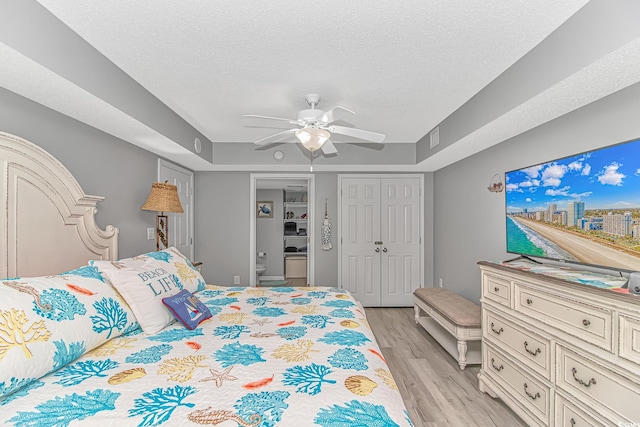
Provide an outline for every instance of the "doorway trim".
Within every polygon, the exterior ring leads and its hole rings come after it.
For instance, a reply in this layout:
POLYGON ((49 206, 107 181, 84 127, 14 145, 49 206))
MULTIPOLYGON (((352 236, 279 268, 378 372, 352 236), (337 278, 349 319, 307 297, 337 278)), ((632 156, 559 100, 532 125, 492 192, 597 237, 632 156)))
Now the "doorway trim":
MULTIPOLYGON (((189 176, 189 194, 190 194, 188 210, 189 210, 188 227, 188 237, 190 244, 190 254, 185 254, 190 260, 194 260, 195 252, 195 246, 194 237, 195 233, 194 222, 194 201, 195 197, 194 184, 194 172, 176 164, 160 158, 159 157, 157 167, 157 180, 161 182, 166 170, 175 170, 185 175, 189 176)), ((170 215, 177 215, 175 214, 167 214, 170 215)))
POLYGON ((257 200, 256 197, 256 182, 259 180, 271 179, 278 180, 302 180, 306 179, 308 184, 308 210, 311 219, 307 224, 307 232, 308 236, 307 249, 307 281, 309 286, 314 286, 315 277, 314 256, 315 229, 314 224, 316 221, 315 215, 316 211, 315 206, 315 174, 295 174, 291 173, 287 174, 269 173, 252 173, 250 176, 250 195, 249 212, 251 212, 249 225, 250 229, 249 280, 249 286, 253 287, 257 286, 256 281, 255 268, 257 255, 256 232, 256 220, 255 209, 257 200))

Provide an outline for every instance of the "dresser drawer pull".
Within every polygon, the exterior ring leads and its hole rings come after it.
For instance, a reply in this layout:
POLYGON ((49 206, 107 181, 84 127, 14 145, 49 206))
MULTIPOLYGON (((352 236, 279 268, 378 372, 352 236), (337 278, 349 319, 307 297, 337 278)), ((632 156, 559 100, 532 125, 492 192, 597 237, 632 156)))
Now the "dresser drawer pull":
POLYGON ((527 352, 533 356, 535 356, 540 353, 541 353, 541 350, 542 349, 538 348, 534 351, 529 350, 528 347, 528 343, 526 340, 524 343, 524 347, 527 352))
POLYGON ((574 418, 571 418, 570 420, 570 424, 572 427, 576 425, 576 422, 574 418))
POLYGON ((592 378, 587 382, 584 381, 576 376, 577 372, 577 370, 574 366, 574 368, 572 368, 572 374, 575 381, 582 385, 586 387, 590 387, 590 385, 594 385, 596 384, 596 380, 593 378, 592 378))
POLYGON ((588 327, 590 325, 590 321, 588 319, 584 319, 582 322, 582 324, 586 327, 588 327))
POLYGON ((499 287, 494 287, 494 292, 497 292, 495 293, 499 292, 500 288, 499 290, 499 287))
POLYGON ((532 400, 536 400, 536 399, 541 397, 539 392, 536 392, 535 395, 532 394, 528 392, 528 384, 526 383, 524 383, 524 390, 527 396, 531 398, 532 400))
POLYGON ((494 328, 494 324, 492 321, 491 325, 491 329, 495 334, 500 335, 505 330, 501 327, 500 329, 496 329, 494 328))
POLYGON ((534 302, 529 298, 527 298, 526 301, 527 304, 530 305, 534 302))
POLYGON ((499 367, 495 365, 495 359, 493 358, 491 358, 491 364, 494 369, 499 372, 500 371, 505 368, 503 367, 505 366, 501 365, 499 367))

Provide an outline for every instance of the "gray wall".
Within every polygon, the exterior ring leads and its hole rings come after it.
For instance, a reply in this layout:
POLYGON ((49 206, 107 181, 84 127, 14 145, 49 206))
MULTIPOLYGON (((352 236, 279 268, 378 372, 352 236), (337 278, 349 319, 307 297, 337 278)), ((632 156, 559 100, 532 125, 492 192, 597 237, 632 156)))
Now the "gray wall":
MULTIPOLYGON (((197 172, 196 177, 196 187, 195 227, 197 231, 195 242, 195 249, 198 260, 203 262, 202 274, 207 282, 222 285, 229 285, 233 283, 233 276, 239 275, 243 284, 249 283, 250 268, 249 263, 250 238, 249 231, 249 215, 253 215, 255 208, 250 206, 250 172, 197 172)), ((315 253, 315 285, 333 286, 337 285, 337 248, 335 238, 336 232, 335 228, 337 215, 336 201, 337 195, 337 173, 317 173, 315 177, 316 193, 316 210, 312 218, 316 218, 315 253), (329 214, 334 224, 333 239, 334 249, 327 251, 320 250, 320 218, 324 217, 324 198, 328 198, 329 214)))
POLYGON ((315 232, 314 240, 315 282, 315 286, 337 286, 338 282, 338 261, 337 218, 338 216, 337 173, 326 173, 315 173, 315 212, 313 213, 315 232), (327 210, 332 227, 331 239, 332 249, 327 251, 321 250, 321 228, 324 217, 325 199, 327 200, 327 210))
POLYGON ((256 201, 273 201, 273 218, 256 218, 256 248, 257 252, 265 252, 267 257, 261 258, 257 258, 257 263, 266 264, 265 276, 280 276, 284 277, 284 248, 283 244, 284 224, 283 220, 284 216, 283 210, 283 190, 274 190, 258 189, 256 192, 256 201))
MULTIPOLYGON (((250 172, 197 172, 196 177, 196 233, 195 249, 198 260, 203 262, 203 276, 208 283, 227 285, 233 284, 233 275, 240 275, 242 284, 248 284, 250 271, 249 260, 249 215, 254 215, 254 208, 250 206, 250 172)), ((338 282, 338 245, 337 234, 338 196, 337 192, 338 174, 334 172, 321 172, 315 174, 315 211, 312 216, 315 220, 314 250, 315 256, 315 286, 336 286, 338 282), (321 240, 320 235, 326 200, 327 209, 332 225, 332 249, 328 251, 320 250, 321 240)), ((425 286, 431 288, 433 275, 433 184, 433 174, 429 173, 425 175, 424 201, 425 205, 425 286)))
POLYGON ((444 287, 477 301, 480 296, 480 274, 476 263, 481 260, 501 261, 514 256, 506 253, 504 206, 506 193, 490 193, 487 189, 490 180, 495 173, 501 174, 504 180, 504 172, 640 137, 640 84, 636 84, 539 127, 435 172, 434 181, 434 275, 436 286, 439 278, 443 279, 444 287))
POLYGON ((10 92, 0 88, 0 130, 24 138, 46 150, 60 161, 75 176, 86 194, 102 196, 106 199, 98 205, 97 222, 101 229, 110 224, 120 229, 119 242, 119 257, 127 257, 150 251, 155 249, 155 241, 146 240, 146 227, 155 227, 155 215, 151 212, 141 211, 140 207, 146 199, 152 184, 157 178, 157 156, 130 144, 10 92))
POLYGON ((207 283, 223 285, 233 284, 233 275, 239 275, 243 285, 249 283, 249 252, 250 248, 249 219, 254 213, 254 207, 250 205, 250 175, 246 172, 197 172, 195 176, 195 248, 196 258, 203 263, 202 274, 207 283))

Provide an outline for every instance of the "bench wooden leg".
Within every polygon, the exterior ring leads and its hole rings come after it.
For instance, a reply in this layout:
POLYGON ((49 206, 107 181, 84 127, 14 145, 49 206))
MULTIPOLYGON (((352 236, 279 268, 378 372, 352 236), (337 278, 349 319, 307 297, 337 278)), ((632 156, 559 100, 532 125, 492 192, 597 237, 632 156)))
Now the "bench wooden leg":
POLYGON ((419 320, 420 308, 416 305, 414 305, 414 320, 417 326, 418 323, 419 325, 419 320))
POLYGON ((467 358, 466 359, 467 347, 467 342, 465 341, 459 341, 457 342, 458 354, 459 354, 458 361, 461 370, 465 369, 467 362, 466 364, 467 358))

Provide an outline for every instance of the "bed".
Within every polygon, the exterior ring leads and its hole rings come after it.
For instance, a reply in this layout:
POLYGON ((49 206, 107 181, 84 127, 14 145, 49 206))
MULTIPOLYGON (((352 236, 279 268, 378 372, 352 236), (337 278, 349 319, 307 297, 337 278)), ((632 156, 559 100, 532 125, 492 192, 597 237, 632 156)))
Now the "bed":
POLYGON ((0 426, 134 425, 309 426, 412 426, 391 373, 366 320, 364 311, 346 290, 327 287, 248 288, 207 285, 192 264, 175 247, 122 260, 117 257, 117 228, 99 229, 93 220, 100 197, 86 196, 70 173, 54 158, 36 146, 17 137, 0 133, 0 156, 3 206, 0 229, 2 260, 0 286, 0 426), (188 308, 184 326, 174 318, 160 298, 188 308), (139 292, 144 288, 159 298, 148 298, 139 292), (190 295, 184 304, 181 294, 190 295))

